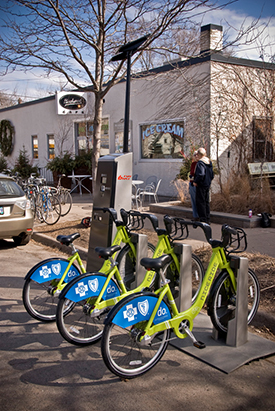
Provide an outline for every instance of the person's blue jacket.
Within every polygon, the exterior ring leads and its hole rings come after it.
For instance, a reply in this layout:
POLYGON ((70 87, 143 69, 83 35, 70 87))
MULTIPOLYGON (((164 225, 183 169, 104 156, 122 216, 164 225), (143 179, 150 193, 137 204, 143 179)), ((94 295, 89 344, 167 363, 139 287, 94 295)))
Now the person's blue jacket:
POLYGON ((202 157, 198 162, 196 166, 194 178, 194 181, 198 186, 207 188, 210 187, 212 181, 214 177, 213 169, 212 164, 208 157, 202 157))

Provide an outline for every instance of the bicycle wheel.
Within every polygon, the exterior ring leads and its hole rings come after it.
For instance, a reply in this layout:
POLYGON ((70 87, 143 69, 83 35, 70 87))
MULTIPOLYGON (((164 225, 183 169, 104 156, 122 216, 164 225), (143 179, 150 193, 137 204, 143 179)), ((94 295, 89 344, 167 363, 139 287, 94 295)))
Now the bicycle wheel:
POLYGON ((43 221, 44 223, 43 216, 43 211, 42 213, 43 207, 43 195, 40 193, 39 193, 36 198, 35 205, 35 216, 38 221, 42 223, 43 221))
POLYGON ((59 299, 56 312, 56 321, 58 330, 64 339, 70 343, 81 346, 84 346, 92 344, 96 342, 101 338, 104 326, 104 321, 108 312, 110 311, 111 307, 105 309, 96 315, 93 315, 92 310, 93 305, 98 296, 93 297, 88 299, 84 299, 78 302, 74 302, 64 297, 64 298, 59 299))
MULTIPOLYGON (((192 302, 194 302, 198 294, 204 275, 204 269, 200 259, 194 254, 192 254, 192 265, 191 269, 192 275, 192 302)), ((166 273, 166 278, 170 280, 170 287, 174 298, 177 298, 179 294, 179 273, 176 266, 175 262, 171 261, 168 266, 166 273)), ((158 289, 160 286, 160 281, 158 284, 158 289)))
MULTIPOLYGON (((135 280, 136 262, 135 256, 134 256, 132 251, 129 245, 127 243, 120 251, 118 255, 116 260, 118 264, 118 269, 123 280, 126 288, 128 290, 130 290, 135 280)), ((150 243, 148 243, 148 257, 152 258, 155 250, 155 247, 150 243)))
POLYGON ((57 285, 58 280, 54 280, 48 281, 42 283, 38 283, 30 278, 25 281, 23 289, 23 303, 27 312, 34 318, 41 321, 50 322, 55 320, 56 314, 57 298, 49 293, 49 290, 57 285))
POLYGON ((46 197, 46 199, 43 204, 42 210, 43 212, 42 213, 43 219, 46 224, 51 225, 56 224, 59 219, 61 215, 61 205, 59 200, 57 196, 48 194, 46 197))
POLYGON ((61 189, 61 191, 58 196, 61 206, 61 216, 63 216, 67 215, 70 211, 72 207, 72 197, 70 193, 70 192, 65 189, 61 189))
MULTIPOLYGON (((101 345, 103 360, 110 371, 122 378, 130 379, 141 375, 153 368, 162 357, 166 350, 171 333, 170 329, 164 331, 156 334, 149 340, 145 341, 140 339, 148 321, 136 322, 132 321, 130 326, 126 328, 122 328, 111 321, 104 326, 101 345)), ((131 299, 127 298, 123 305, 127 309, 126 304, 130 303, 131 299)))
MULTIPOLYGON (((59 282, 69 263, 65 258, 51 258, 42 261, 34 266, 28 273, 25 278, 22 296, 24 306, 27 312, 34 318, 40 321, 54 321, 56 318, 56 309, 58 301, 57 295, 53 293, 59 282), (43 281, 43 274, 49 281, 43 281)), ((65 283, 71 281, 72 279, 81 275, 80 271, 75 264, 72 264, 65 278, 65 283)))
MULTIPOLYGON (((223 271, 217 279, 213 287, 213 294, 209 306, 209 314, 214 327, 219 331, 221 335, 226 335, 227 332, 228 322, 235 317, 236 295, 232 287, 229 275, 227 271, 223 271)), ((253 270, 249 268, 248 271, 248 324, 252 321, 258 309, 260 298, 260 289, 257 277, 253 270)))

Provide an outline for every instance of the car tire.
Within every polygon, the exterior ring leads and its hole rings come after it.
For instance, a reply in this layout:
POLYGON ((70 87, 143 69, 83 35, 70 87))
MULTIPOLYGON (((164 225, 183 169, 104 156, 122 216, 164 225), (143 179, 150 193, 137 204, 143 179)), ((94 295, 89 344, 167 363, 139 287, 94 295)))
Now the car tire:
POLYGON ((13 240, 16 246, 25 245, 29 243, 30 239, 30 237, 28 236, 16 236, 12 238, 14 239, 13 240))

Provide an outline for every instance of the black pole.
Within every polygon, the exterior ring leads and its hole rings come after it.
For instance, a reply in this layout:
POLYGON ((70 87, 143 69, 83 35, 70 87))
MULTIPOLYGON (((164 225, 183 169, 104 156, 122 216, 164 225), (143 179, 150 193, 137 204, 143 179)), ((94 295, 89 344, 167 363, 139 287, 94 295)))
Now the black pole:
POLYGON ((129 135, 129 122, 130 102, 130 92, 131 72, 131 52, 127 52, 127 68, 126 89, 125 107, 124 128, 123 150, 124 153, 128 153, 128 149, 129 149, 128 145, 129 135))

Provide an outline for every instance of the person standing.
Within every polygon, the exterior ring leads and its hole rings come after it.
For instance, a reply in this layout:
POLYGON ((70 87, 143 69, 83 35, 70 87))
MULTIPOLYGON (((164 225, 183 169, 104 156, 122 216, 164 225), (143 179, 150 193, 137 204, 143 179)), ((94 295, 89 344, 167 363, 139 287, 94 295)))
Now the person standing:
POLYGON ((196 202, 196 188, 193 183, 194 180, 195 170, 197 163, 197 152, 196 150, 193 154, 193 156, 190 170, 189 181, 189 192, 191 200, 193 215, 194 220, 197 221, 199 220, 199 216, 197 211, 196 202))
POLYGON ((209 194, 211 183, 214 177, 212 163, 206 155, 206 150, 203 148, 199 148, 197 152, 197 157, 198 161, 196 166, 193 185, 196 187, 196 203, 198 215, 201 222, 210 223, 210 213, 209 194))

